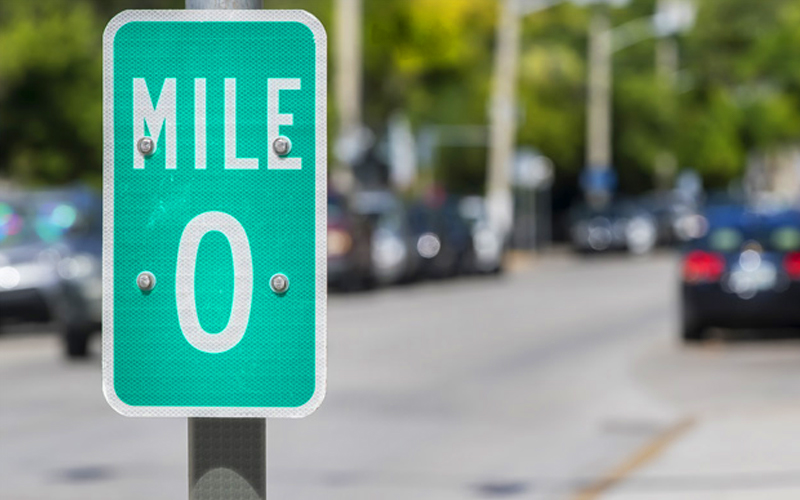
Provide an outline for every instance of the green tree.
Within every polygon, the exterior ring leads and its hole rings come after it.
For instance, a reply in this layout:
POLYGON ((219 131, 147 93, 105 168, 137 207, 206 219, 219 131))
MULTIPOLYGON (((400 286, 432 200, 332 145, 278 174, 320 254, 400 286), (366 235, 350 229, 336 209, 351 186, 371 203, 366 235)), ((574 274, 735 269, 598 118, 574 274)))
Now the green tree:
MULTIPOLYGON (((636 191, 651 187, 654 162, 663 151, 674 151, 680 167, 693 167, 719 186, 741 174, 750 151, 775 149, 800 139, 800 0, 698 0, 697 28, 680 36, 681 70, 676 89, 660 80, 655 67, 655 41, 644 41, 614 55, 614 162, 625 190, 636 191)), ((62 183, 80 179, 99 184, 102 159, 101 37, 104 24, 117 12, 126 8, 182 8, 185 0, 12 0, 0 3, 0 175, 31 184, 62 183)), ((366 124, 381 134, 390 115, 404 111, 418 130, 425 125, 486 125, 498 0, 364 0, 364 99, 366 124)), ((523 26, 519 81, 519 145, 536 147, 554 160, 561 188, 573 189, 584 162, 588 9, 566 3, 525 18, 523 26)), ((453 190, 476 192, 483 190, 486 154, 484 147, 440 149, 434 176, 453 190)), ((335 74, 335 26, 332 22, 333 0, 265 0, 265 8, 303 8, 318 16, 329 30, 330 75, 335 74)), ((633 0, 628 7, 611 10, 614 26, 654 13, 656 0, 633 0)))
POLYGON ((0 137, 0 174, 28 183, 60 183, 80 179, 96 182, 99 178, 102 149, 101 67, 100 36, 103 27, 90 4, 80 1, 43 0, 38 2, 5 2, 0 9, 0 137))

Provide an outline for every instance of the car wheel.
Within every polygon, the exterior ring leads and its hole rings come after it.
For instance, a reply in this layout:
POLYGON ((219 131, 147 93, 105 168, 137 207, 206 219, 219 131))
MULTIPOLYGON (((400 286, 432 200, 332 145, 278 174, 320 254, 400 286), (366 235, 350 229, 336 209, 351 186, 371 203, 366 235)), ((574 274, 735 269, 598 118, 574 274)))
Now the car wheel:
POLYGON ((348 273, 348 276, 343 277, 338 287, 344 292, 350 293, 368 290, 376 286, 376 282, 370 275, 363 273, 348 273))
POLYGON ((88 327, 71 326, 66 328, 63 336, 65 352, 66 356, 71 359, 76 359, 88 357, 88 347, 90 332, 88 327))
POLYGON ((502 259, 501 259, 496 266, 492 269, 490 273, 497 276, 501 275, 505 272, 504 263, 502 259))
POLYGON ((682 324, 682 338, 685 343, 696 343, 705 339, 705 328, 700 321, 685 312, 684 312, 682 324))

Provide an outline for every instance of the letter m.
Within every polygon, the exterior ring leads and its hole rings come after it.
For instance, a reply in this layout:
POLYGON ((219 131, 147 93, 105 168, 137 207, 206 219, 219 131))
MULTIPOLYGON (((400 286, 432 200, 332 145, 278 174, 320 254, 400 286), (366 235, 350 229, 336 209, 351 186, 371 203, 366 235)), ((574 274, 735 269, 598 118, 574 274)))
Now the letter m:
POLYGON ((163 127, 166 126, 166 135, 165 142, 166 146, 165 165, 166 169, 176 169, 177 138, 176 133, 176 78, 165 78, 157 104, 153 107, 153 101, 149 92, 144 78, 133 78, 133 136, 132 146, 134 154, 134 169, 144 169, 144 158, 137 148, 138 140, 145 136, 145 123, 151 139, 157 144, 163 127))

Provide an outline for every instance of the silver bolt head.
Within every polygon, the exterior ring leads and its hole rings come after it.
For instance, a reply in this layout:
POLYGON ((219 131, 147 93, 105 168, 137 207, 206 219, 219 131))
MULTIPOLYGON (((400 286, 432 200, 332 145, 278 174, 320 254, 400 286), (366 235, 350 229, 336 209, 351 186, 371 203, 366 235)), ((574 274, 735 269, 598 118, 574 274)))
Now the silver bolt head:
POLYGON ((137 148, 140 153, 145 156, 149 156, 153 154, 155 150, 156 145, 151 137, 141 137, 137 143, 137 148))
POLYGON ((283 294, 288 290, 289 286, 289 281, 287 277, 283 274, 278 273, 272 276, 270 280, 270 286, 274 293, 279 294, 283 294))
POLYGON ((273 143, 273 148, 276 154, 280 156, 284 156, 289 154, 292 148, 291 141, 286 137, 281 136, 275 139, 273 143))
POLYGON ((152 273, 148 271, 144 271, 139 274, 136 279, 137 285, 141 291, 146 292, 151 291, 155 287, 156 281, 155 277, 152 273))

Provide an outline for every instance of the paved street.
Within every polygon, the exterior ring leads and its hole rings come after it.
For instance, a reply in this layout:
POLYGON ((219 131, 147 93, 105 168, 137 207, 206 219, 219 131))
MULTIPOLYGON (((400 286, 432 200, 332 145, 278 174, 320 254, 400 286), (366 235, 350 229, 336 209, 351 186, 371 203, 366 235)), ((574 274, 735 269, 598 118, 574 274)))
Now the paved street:
MULTIPOLYGON (((329 386, 326 400, 317 413, 301 421, 268 422, 268 492, 271 499, 337 499, 358 500, 508 498, 545 499, 797 499, 800 491, 800 342, 792 338, 713 340, 699 347, 684 348, 676 341, 676 261, 670 254, 642 259, 619 257, 583 259, 565 255, 546 257, 501 278, 474 278, 388 289, 368 294, 333 295, 329 303, 329 386)), ((179 419, 130 419, 119 416, 106 405, 101 392, 99 355, 84 363, 66 363, 60 356, 57 338, 47 333, 12 333, 0 337, 0 499, 173 499, 186 497, 186 421, 179 419)))

